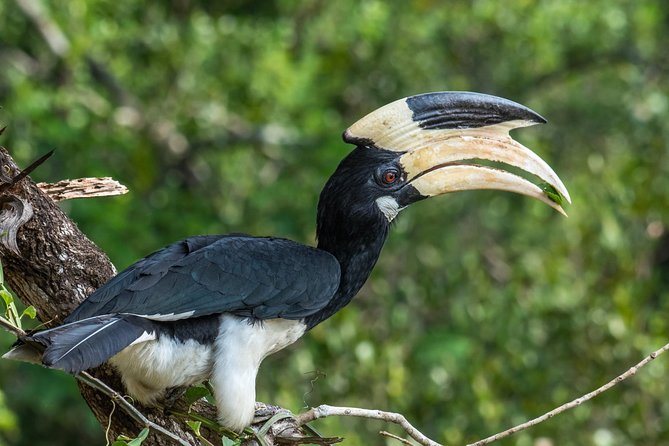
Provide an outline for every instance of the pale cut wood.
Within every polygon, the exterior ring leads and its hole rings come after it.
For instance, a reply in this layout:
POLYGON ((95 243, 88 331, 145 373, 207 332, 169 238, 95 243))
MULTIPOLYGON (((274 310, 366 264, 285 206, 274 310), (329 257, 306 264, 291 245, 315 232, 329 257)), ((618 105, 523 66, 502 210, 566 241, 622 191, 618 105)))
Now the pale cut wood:
POLYGON ((37 186, 46 193, 55 201, 61 201, 73 199, 99 197, 121 195, 128 193, 127 187, 110 177, 92 177, 88 178, 83 178, 68 180, 62 180, 55 183, 37 183, 37 186))

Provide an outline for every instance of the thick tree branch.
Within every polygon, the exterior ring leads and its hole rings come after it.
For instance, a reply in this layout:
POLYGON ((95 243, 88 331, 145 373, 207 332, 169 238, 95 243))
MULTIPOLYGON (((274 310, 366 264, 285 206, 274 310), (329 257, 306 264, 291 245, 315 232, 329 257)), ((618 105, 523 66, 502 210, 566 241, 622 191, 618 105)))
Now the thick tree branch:
MULTIPOLYGON (((5 149, 0 147, 0 184, 10 184, 4 190, 0 189, 0 233, 0 254, 4 267, 6 281, 25 304, 35 306, 38 317, 46 327, 57 325, 85 298, 115 274, 115 269, 105 254, 78 229, 49 196, 28 177, 18 181, 13 181, 21 172, 5 149)), ((159 408, 143 408, 141 412, 135 409, 114 389, 123 389, 120 378, 112 367, 104 365, 80 375, 79 379, 86 382, 80 386, 82 395, 101 425, 108 426, 109 437, 114 438, 121 434, 131 435, 148 426, 153 429, 152 435, 142 444, 146 445, 201 444, 185 422, 189 417, 204 420, 216 420, 216 409, 202 399, 189 406, 183 401, 178 401, 173 412, 185 413, 186 417, 171 416, 159 408), (127 412, 112 410, 118 402, 127 412)), ((271 446, 277 444, 301 444, 311 439, 296 424, 293 418, 289 417, 267 425, 264 431, 263 445, 271 446)), ((220 444, 220 429, 212 422, 201 426, 202 437, 215 444, 220 444)), ((0 320, 0 325, 20 337, 24 334, 10 323, 0 320)), ((270 418, 282 409, 275 406, 262 406, 262 411, 270 418)), ((310 443, 331 444, 335 439, 315 439, 310 443)), ((248 439, 243 445, 250 446, 259 444, 255 439, 248 439)))
MULTIPOLYGON (((36 186, 29 178, 25 178, 0 193, 0 221, 4 235, 0 240, 0 252, 8 284, 26 304, 34 306, 39 319, 48 327, 56 325, 87 296, 115 274, 115 269, 105 254, 78 229, 49 196, 36 186), (11 234, 16 238, 13 246, 9 243, 11 234)), ((102 425, 107 425, 113 407, 112 398, 84 384, 80 389, 85 400, 102 425)), ((192 444, 198 443, 182 421, 173 419, 157 409, 146 409, 144 413, 147 419, 192 444)), ((123 412, 117 410, 112 417, 110 433, 114 438, 120 434, 132 435, 145 426, 123 412)), ((16 177, 21 172, 5 149, 0 148, 0 170, 3 182, 16 177)), ((103 366, 89 372, 115 390, 123 388, 119 376, 111 367, 103 366)), ((154 434, 144 444, 163 445, 175 444, 172 439, 167 440, 154 434)))
MULTIPOLYGON (((40 319, 47 327, 56 325, 81 301, 115 274, 114 268, 105 254, 76 227, 47 194, 28 178, 14 181, 21 172, 4 148, 0 148, 0 183, 10 185, 0 189, 0 231, 3 235, 0 239, 0 255, 5 266, 7 282, 26 304, 34 306, 40 319)), ((162 434, 149 437, 146 445, 199 444, 197 440, 180 419, 168 416, 158 409, 147 409, 142 413, 133 408, 114 388, 122 389, 119 377, 111 367, 103 366, 81 376, 88 385, 80 386, 82 394, 101 424, 107 425, 115 402, 121 404, 129 413, 116 412, 109 423, 111 435, 131 434, 147 426, 162 434)), ((397 424, 403 428, 411 438, 423 445, 438 446, 409 423, 403 415, 384 411, 322 405, 298 416, 296 420, 288 418, 266 427, 267 436, 263 444, 301 444, 308 440, 299 427, 316 419, 331 416, 350 416, 377 419, 397 424)), ((473 443, 468 446, 483 446, 538 424, 579 405, 608 390, 631 376, 669 348, 667 344, 603 386, 529 421, 473 443)), ((193 411, 204 419, 215 419, 215 409, 201 401, 189 407, 177 409, 187 413, 193 411)), ((96 188, 81 187, 78 196, 97 196, 96 188)), ((20 336, 22 332, 12 329, 11 323, 0 319, 0 327, 6 328, 20 336)), ((203 432, 216 442, 219 433, 203 427, 203 432)), ((338 439, 320 439, 320 443, 329 444, 338 439)), ((269 411, 270 417, 282 409, 274 407, 269 411)), ((253 439, 244 445, 258 444, 253 439)), ((61 188, 59 193, 66 194, 61 188)))
MULTIPOLYGON (((125 412, 139 424, 154 430, 175 442, 184 446, 192 446, 192 445, 168 431, 161 426, 151 421, 147 418, 136 408, 131 404, 120 394, 108 386, 103 382, 84 371, 74 376, 76 379, 110 397, 112 401, 119 404, 125 412)), ((25 331, 19 327, 14 325, 8 320, 0 316, 0 327, 20 338, 28 335, 25 331)))

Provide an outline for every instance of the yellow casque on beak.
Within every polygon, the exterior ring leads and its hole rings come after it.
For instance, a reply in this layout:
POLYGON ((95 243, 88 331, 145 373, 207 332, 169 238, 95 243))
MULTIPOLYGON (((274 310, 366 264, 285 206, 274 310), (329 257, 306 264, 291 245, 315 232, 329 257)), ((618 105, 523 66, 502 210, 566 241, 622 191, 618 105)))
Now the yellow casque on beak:
POLYGON ((441 92, 414 96, 396 101, 377 110, 358 121, 345 132, 344 139, 349 142, 403 153, 398 159, 406 178, 407 188, 411 185, 411 203, 417 199, 459 191, 479 189, 492 189, 510 191, 538 199, 566 216, 554 193, 549 193, 526 179, 501 169, 472 164, 476 159, 503 163, 520 169, 539 178, 550 186, 570 204, 571 199, 564 184, 550 166, 531 150, 514 140, 509 134, 510 130, 546 122, 543 118, 531 110, 517 103, 493 96, 462 92, 441 92))

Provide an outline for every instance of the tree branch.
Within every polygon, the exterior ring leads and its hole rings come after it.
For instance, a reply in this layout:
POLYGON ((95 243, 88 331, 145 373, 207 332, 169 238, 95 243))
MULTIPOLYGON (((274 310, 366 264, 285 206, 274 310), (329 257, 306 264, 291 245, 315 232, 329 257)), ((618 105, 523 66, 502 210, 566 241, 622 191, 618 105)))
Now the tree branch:
MULTIPOLYGON (((84 371, 74 376, 76 379, 110 397, 114 402, 118 403, 125 412, 141 425, 145 426, 158 432, 175 442, 184 446, 194 446, 180 438, 147 418, 121 395, 103 382, 84 371)), ((0 327, 20 338, 26 336, 26 332, 3 317, 0 316, 0 327)))
POLYGON ((387 437, 395 440, 407 445, 412 446, 414 445, 409 441, 403 438, 386 431, 381 431, 380 430, 379 435, 387 437))
POLYGON ((628 378, 636 374, 638 370, 669 349, 669 343, 659 349, 651 353, 641 361, 622 374, 616 377, 607 383, 588 393, 556 408, 538 417, 476 442, 466 446, 481 446, 486 445, 511 435, 543 422, 561 413, 578 406, 613 387, 628 378))
MULTIPOLYGON (((0 147, 0 181, 11 185, 0 190, 0 224, 5 235, 0 239, 0 254, 6 266, 6 277, 10 286, 26 303, 35 307, 39 317, 47 327, 57 324, 84 298, 114 275, 115 271, 105 254, 87 238, 78 229, 50 198, 28 178, 13 182, 21 172, 6 151, 0 147), (15 237, 13 245, 7 241, 15 237)), ((285 419, 272 426, 268 437, 277 444, 282 441, 295 443, 301 440, 299 427, 313 420, 329 416, 350 416, 377 419, 394 423, 402 427, 408 435, 422 445, 439 446, 411 425, 403 415, 384 411, 323 405, 299 415, 295 421, 285 419)), ((134 432, 137 428, 149 426, 169 440, 153 435, 145 444, 164 445, 178 443, 188 445, 198 443, 181 421, 167 416, 160 410, 147 408, 145 414, 136 410, 115 415, 110 425, 112 434, 134 432)), ((638 370, 669 349, 669 342, 611 381, 587 394, 554 409, 541 416, 474 443, 468 446, 483 446, 538 424, 593 398, 635 374, 638 370)), ((122 388, 119 377, 111 367, 104 366, 91 371, 90 375, 113 385, 81 386, 82 394, 98 419, 106 425, 114 400, 128 410, 132 407, 113 387, 122 388)), ((187 409, 212 416, 213 409, 201 402, 187 409)), ((0 326, 20 335, 24 334, 11 327, 11 323, 0 319, 0 326)))
POLYGON ((131 404, 120 394, 103 382, 84 371, 75 376, 78 380, 110 397, 113 401, 119 404, 125 412, 129 415, 139 424, 149 428, 159 433, 177 443, 183 446, 194 446, 186 441, 159 425, 151 421, 141 412, 131 404))
MULTIPOLYGON (((0 239, 0 253, 5 269, 5 277, 8 284, 26 304, 34 306, 40 319, 47 328, 56 325, 92 292, 103 284, 115 274, 115 269, 107 257, 93 242, 88 239, 51 199, 27 177, 0 192, 0 224, 5 235, 0 239), (14 244, 10 243, 11 236, 15 237, 14 244)), ((185 441, 195 445, 197 441, 182 421, 165 415, 161 409, 146 408, 144 412, 145 418, 171 432, 185 441)), ((113 404, 108 395, 86 385, 81 385, 80 390, 93 413, 104 426, 108 424, 113 404)), ((146 422, 139 423, 123 411, 115 411, 110 427, 111 435, 115 438, 121 434, 131 434, 146 426, 146 422)), ((112 367, 104 365, 88 372, 112 388, 123 389, 120 378, 112 367)), ((0 171, 4 175, 0 180, 5 183, 16 177, 21 171, 4 149, 0 148, 0 171)), ((145 443, 155 445, 173 445, 175 440, 152 434, 145 443)))
MULTIPOLYGON (((28 177, 14 181, 21 171, 4 148, 0 148, 0 184, 11 184, 0 190, 0 234, 0 252, 8 285, 28 305, 34 306, 38 317, 47 328, 57 325, 83 300, 115 274, 115 269, 105 254, 77 228, 49 196, 28 177)), ((124 389, 121 380, 113 367, 104 364, 79 376, 81 394, 102 426, 108 426, 109 435, 114 439, 121 434, 130 434, 148 426, 152 428, 152 434, 143 444, 164 446, 176 444, 191 445, 200 443, 183 419, 166 414, 162 408, 142 408, 142 413, 135 409, 114 389, 124 389), (127 410, 112 413, 115 403, 127 410)), ((265 430, 264 444, 270 446, 281 443, 300 444, 305 434, 291 417, 269 424, 265 430)), ((216 409, 203 399, 189 405, 180 399, 173 409, 201 419, 216 420, 216 409)), ((212 429, 202 423, 202 436, 208 441, 219 445, 221 435, 218 429, 212 429)), ((19 336, 26 335, 7 321, 0 320, 0 328, 5 328, 19 336)), ((269 417, 282 409, 275 406, 263 406, 269 417)), ((260 443, 250 437, 242 442, 246 446, 253 446, 260 443)), ((320 439, 322 444, 331 443, 330 439, 320 439)))
POLYGON ((10 321, 5 318, 0 316, 0 328, 2 328, 7 331, 15 335, 17 338, 26 335, 26 332, 20 328, 17 327, 13 325, 10 321))
POLYGON ((347 407, 338 407, 326 405, 322 405, 296 416, 297 424, 301 426, 317 419, 332 416, 346 416, 367 418, 385 421, 397 424, 403 428, 408 435, 422 445, 427 446, 440 446, 440 444, 430 439, 417 429, 411 425, 403 415, 396 413, 375 410, 347 407))

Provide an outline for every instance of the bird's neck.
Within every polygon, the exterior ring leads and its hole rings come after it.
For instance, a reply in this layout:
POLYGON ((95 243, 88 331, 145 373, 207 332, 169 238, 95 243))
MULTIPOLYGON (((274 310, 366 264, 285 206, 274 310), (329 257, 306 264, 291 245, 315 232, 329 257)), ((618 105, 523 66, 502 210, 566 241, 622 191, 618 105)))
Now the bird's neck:
POLYGON ((318 248, 329 252, 335 256, 339 262, 341 268, 340 285, 334 296, 328 305, 318 312, 308 317, 306 322, 309 329, 331 316, 350 302, 367 280, 378 259, 383 246, 387 238, 389 226, 385 221, 369 222, 364 225, 350 225, 333 227, 326 231, 319 231, 319 239, 318 248))

